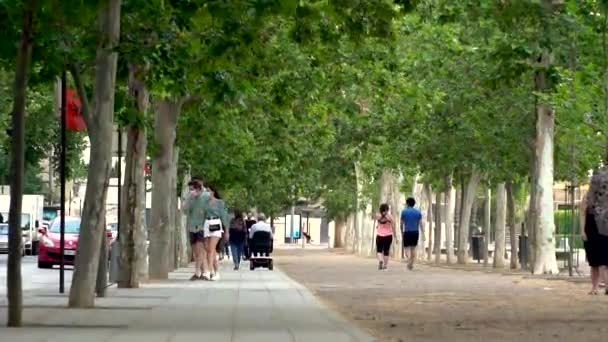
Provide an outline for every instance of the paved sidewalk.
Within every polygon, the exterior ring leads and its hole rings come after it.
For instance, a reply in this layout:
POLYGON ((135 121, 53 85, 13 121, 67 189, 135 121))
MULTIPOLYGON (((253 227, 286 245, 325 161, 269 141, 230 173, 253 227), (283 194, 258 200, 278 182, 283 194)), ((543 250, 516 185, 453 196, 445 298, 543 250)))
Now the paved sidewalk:
MULTIPOLYGON (((67 298, 56 293, 55 288, 43 291, 28 292, 25 297, 25 327, 18 329, 0 328, 0 342, 99 342, 134 342, 245 341, 250 342, 297 341, 330 342, 353 341, 373 341, 374 339, 323 306, 303 287, 278 270, 272 271, 261 269, 252 272, 245 267, 238 272, 232 271, 229 260, 223 263, 222 279, 217 282, 189 281, 192 269, 183 269, 171 274, 169 281, 149 283, 138 289, 108 289, 108 298, 97 298, 95 310, 66 309, 67 298)), ((0 324, 5 327, 6 317, 6 298, 1 298, 0 303, 0 324)))

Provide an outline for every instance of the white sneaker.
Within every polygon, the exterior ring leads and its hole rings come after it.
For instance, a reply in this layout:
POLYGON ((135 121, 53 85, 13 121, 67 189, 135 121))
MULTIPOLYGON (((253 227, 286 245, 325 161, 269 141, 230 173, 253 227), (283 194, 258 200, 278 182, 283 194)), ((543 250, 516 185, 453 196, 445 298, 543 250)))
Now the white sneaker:
POLYGON ((212 274, 210 279, 213 281, 218 281, 220 280, 220 276, 219 272, 217 272, 212 274))
POLYGON ((211 280, 211 276, 212 277, 210 272, 204 272, 202 276, 204 280, 211 280))

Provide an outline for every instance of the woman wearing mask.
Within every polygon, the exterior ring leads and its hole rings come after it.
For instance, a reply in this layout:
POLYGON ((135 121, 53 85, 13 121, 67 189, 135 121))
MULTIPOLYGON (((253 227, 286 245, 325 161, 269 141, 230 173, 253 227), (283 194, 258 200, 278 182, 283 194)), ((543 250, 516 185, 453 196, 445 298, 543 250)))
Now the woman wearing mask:
POLYGON ((203 265, 205 261, 204 244, 204 215, 207 204, 208 198, 204 198, 202 194, 202 187, 200 183, 194 180, 188 184, 189 188, 189 192, 184 200, 184 208, 187 218, 189 237, 195 263, 195 273, 190 280, 197 280, 202 279, 203 265))
POLYGON ((378 269, 383 270, 387 269, 390 251, 393 239, 394 220, 389 211, 389 205, 384 203, 380 205, 379 211, 376 215, 375 219, 376 241, 377 256, 379 261, 378 269))
POLYGON ((223 235, 224 231, 228 225, 227 214, 224 202, 216 188, 212 186, 209 186, 206 196, 208 199, 205 212, 204 233, 204 242, 206 254, 206 262, 203 267, 207 267, 203 273, 203 279, 216 281, 220 279, 218 264, 216 261, 217 257, 217 247, 219 242, 223 235))
POLYGON ((238 270, 240 266, 240 263, 243 257, 245 241, 246 237, 246 226, 242 211, 236 210, 234 212, 234 218, 230 221, 229 238, 229 243, 233 261, 234 265, 234 270, 238 270))

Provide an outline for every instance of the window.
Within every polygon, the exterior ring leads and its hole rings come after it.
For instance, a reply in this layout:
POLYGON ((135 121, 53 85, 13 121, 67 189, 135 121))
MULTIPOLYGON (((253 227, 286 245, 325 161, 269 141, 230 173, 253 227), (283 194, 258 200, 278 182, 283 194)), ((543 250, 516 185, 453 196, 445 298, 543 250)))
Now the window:
MULTIPOLYGON (((65 226, 65 234, 79 234, 80 226, 80 220, 73 220, 67 221, 66 219, 65 226)), ((60 220, 55 220, 50 229, 50 232, 55 233, 60 233, 60 220)))

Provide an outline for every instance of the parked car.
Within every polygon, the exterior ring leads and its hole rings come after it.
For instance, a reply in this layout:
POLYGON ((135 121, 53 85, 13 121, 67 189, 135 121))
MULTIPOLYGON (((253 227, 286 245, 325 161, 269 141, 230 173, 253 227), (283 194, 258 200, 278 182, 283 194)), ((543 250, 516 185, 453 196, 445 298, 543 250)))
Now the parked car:
MULTIPOLYGON (((56 218, 51 223, 48 229, 44 227, 40 228, 41 238, 41 242, 39 247, 38 264, 38 268, 51 268, 55 265, 59 265, 61 261, 60 258, 60 219, 56 218)), ((81 219, 76 217, 65 217, 65 224, 64 247, 64 265, 73 265, 78 245, 81 219)))
MULTIPOLYGON (((9 227, 7 223, 0 223, 0 253, 8 253, 9 247, 9 227)), ((24 247, 25 238, 22 237, 22 255, 25 255, 25 245, 24 247)))
MULTIPOLYGON (((49 228, 41 227, 39 231, 41 235, 41 240, 38 258, 38 268, 51 268, 56 265, 60 265, 60 225, 61 221, 59 217, 51 221, 49 228)), ((81 222, 81 218, 77 217, 65 217, 65 224, 64 247, 64 265, 74 265, 74 262, 79 241, 79 237, 81 222)), ((107 244, 109 245, 112 238, 111 230, 106 232, 107 244)))
POLYGON ((118 223, 109 223, 111 224, 107 224, 107 227, 108 237, 111 238, 111 242, 110 243, 115 241, 117 237, 118 231, 118 223))

